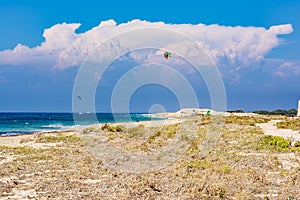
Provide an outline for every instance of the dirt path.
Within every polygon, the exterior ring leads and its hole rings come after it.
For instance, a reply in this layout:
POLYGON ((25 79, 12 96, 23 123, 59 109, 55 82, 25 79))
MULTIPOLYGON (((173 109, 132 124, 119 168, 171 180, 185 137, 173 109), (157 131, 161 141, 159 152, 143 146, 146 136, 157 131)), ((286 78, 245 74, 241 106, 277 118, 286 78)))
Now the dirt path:
POLYGON ((292 141, 292 143, 296 141, 300 141, 300 135, 298 131, 294 131, 289 129, 281 129, 277 128, 276 123, 282 121, 280 120, 272 120, 267 123, 255 124, 262 129, 265 135, 278 136, 280 136, 284 138, 292 141))

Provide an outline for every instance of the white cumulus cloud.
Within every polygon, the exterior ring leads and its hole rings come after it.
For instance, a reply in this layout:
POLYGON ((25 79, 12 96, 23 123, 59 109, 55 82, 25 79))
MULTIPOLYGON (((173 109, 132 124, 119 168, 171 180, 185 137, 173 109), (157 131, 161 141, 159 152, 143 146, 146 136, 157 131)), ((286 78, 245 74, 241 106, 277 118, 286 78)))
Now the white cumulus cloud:
POLYGON ((300 65, 294 62, 283 62, 285 63, 281 64, 273 74, 276 76, 281 77, 289 77, 287 76, 292 75, 296 76, 300 75, 300 65))
MULTIPOLYGON (((63 69, 74 66, 79 66, 87 55, 93 52, 100 43, 117 34, 123 33, 127 31, 143 28, 160 28, 178 32, 185 35, 195 41, 201 47, 205 50, 220 68, 229 68, 236 71, 241 67, 252 66, 263 61, 266 54, 272 49, 281 43, 277 35, 293 33, 293 29, 291 24, 278 25, 273 26, 268 29, 261 27, 222 26, 215 24, 211 25, 199 24, 195 25, 189 24, 166 24, 163 22, 152 22, 137 20, 132 21, 118 25, 114 20, 102 21, 98 26, 97 26, 83 33, 74 33, 80 27, 80 23, 68 23, 57 24, 45 30, 43 34, 45 41, 36 47, 30 48, 25 45, 19 44, 12 50, 5 50, 0 52, 0 65, 14 65, 47 66, 59 69, 63 69)), ((118 52, 118 48, 124 48, 119 45, 105 48, 105 52, 98 52, 106 55, 112 51, 118 52)), ((138 42, 133 38, 129 38, 130 42, 138 42)))

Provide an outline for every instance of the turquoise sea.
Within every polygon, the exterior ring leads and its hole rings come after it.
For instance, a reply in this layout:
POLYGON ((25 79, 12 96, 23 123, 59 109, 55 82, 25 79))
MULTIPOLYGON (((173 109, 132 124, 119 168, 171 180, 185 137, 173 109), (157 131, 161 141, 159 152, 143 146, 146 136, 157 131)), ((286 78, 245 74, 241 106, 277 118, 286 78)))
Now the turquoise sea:
POLYGON ((68 129, 72 128, 76 126, 89 125, 97 123, 127 122, 134 121, 145 121, 150 120, 149 116, 137 113, 138 114, 126 114, 98 113, 96 114, 98 121, 92 120, 93 119, 92 115, 95 116, 95 114, 86 113, 84 114, 62 113, 16 113, 10 112, 6 113, 2 112, 4 113, 0 113, 0 136, 7 136, 25 134, 31 134, 35 132, 45 131, 43 132, 51 131, 68 129), (74 117, 76 117, 76 124, 74 121, 74 117))

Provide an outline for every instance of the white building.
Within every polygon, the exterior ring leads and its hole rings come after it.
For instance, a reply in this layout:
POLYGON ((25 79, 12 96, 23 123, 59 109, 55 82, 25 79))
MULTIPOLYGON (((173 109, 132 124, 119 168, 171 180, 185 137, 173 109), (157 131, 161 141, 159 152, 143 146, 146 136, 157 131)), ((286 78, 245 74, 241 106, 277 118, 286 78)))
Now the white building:
POLYGON ((298 100, 298 111, 297 116, 299 116, 300 118, 300 100, 298 100))

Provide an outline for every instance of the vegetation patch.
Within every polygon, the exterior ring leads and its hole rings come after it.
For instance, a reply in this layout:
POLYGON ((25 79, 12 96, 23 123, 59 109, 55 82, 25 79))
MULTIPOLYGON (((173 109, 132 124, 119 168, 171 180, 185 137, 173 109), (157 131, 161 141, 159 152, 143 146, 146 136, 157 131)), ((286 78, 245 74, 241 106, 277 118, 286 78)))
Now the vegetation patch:
POLYGON ((156 140, 165 140, 171 138, 173 138, 175 135, 178 129, 178 125, 176 124, 172 125, 169 125, 165 127, 161 130, 156 131, 155 133, 148 138, 147 143, 154 143, 158 141, 156 140))
POLYGON ((123 132, 125 131, 125 127, 120 125, 115 125, 115 126, 107 124, 104 124, 101 128, 101 130, 111 132, 123 132))
POLYGON ((34 154, 39 153, 44 150, 29 147, 17 146, 17 147, 1 146, 0 147, 0 152, 7 153, 12 153, 26 155, 34 154))
POLYGON ((260 143, 261 147, 266 148, 271 150, 275 149, 276 150, 288 150, 291 144, 291 142, 279 136, 265 136, 261 138, 260 143))
POLYGON ((144 125, 139 125, 139 126, 131 128, 130 127, 127 131, 129 135, 130 138, 142 136, 145 134, 145 130, 144 127, 145 129, 144 125))
POLYGON ((298 142, 295 142, 294 147, 300 147, 300 141, 296 141, 298 142))
POLYGON ((66 142, 76 142, 80 141, 80 138, 74 135, 68 135, 52 136, 46 136, 40 135, 36 140, 37 143, 49 143, 66 142))
POLYGON ((201 117, 199 121, 198 125, 203 125, 210 124, 211 123, 211 119, 212 119, 211 115, 200 115, 201 117))
POLYGON ((94 127, 87 127, 89 128, 85 128, 82 132, 82 134, 89 134, 93 132, 97 132, 98 130, 94 127))
POLYGON ((279 115, 294 116, 297 114, 297 110, 294 108, 293 108, 289 110, 285 110, 279 109, 271 111, 261 110, 254 111, 253 113, 265 115, 279 115))
POLYGON ((280 128, 287 129, 291 129, 296 131, 300 131, 300 119, 294 119, 292 120, 286 120, 279 122, 276 123, 277 127, 280 128))
POLYGON ((266 123, 271 119, 261 117, 257 117, 243 116, 228 116, 230 117, 226 117, 225 123, 228 124, 234 124, 245 125, 249 125, 253 126, 258 123, 266 123))

